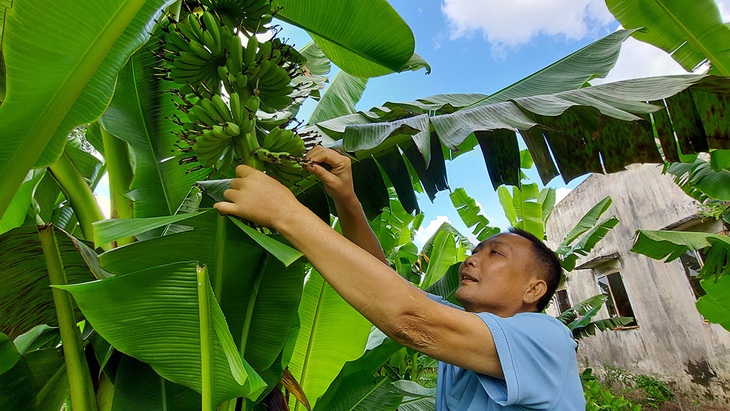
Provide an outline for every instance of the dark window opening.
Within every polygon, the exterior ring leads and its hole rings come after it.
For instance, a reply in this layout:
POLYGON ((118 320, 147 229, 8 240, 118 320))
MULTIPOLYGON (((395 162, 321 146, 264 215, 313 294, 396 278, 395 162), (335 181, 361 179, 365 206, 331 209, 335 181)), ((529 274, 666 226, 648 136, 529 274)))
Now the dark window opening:
POLYGON ((562 313, 572 307, 567 291, 568 290, 563 290, 565 289, 556 291, 554 299, 557 307, 560 313, 562 313))
POLYGON ((625 326, 630 327, 638 326, 638 323, 636 322, 632 307, 619 272, 607 275, 598 277, 597 280, 601 292, 608 297, 605 304, 611 318, 620 316, 623 317, 631 317, 635 320, 625 326))
POLYGON ((706 294, 700 283, 699 273, 704 265, 704 253, 700 250, 696 251, 688 251, 679 257, 682 264, 691 289, 695 298, 698 299, 706 294))

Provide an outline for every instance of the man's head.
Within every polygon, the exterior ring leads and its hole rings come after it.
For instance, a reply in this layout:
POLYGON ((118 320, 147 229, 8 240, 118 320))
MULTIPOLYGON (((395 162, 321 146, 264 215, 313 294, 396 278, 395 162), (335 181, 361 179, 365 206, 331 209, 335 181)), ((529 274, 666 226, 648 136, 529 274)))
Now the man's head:
POLYGON ((519 229, 511 228, 508 233, 502 233, 491 237, 478 245, 460 267, 460 286, 455 295, 468 311, 487 311, 504 317, 513 315, 519 312, 542 311, 551 299, 560 280, 562 271, 559 259, 544 243, 531 234, 519 229))

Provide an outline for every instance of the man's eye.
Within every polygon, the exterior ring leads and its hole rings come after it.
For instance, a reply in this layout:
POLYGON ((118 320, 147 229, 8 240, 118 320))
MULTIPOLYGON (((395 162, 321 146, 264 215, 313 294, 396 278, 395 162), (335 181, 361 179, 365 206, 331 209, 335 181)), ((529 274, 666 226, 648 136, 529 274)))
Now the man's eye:
POLYGON ((490 252, 491 255, 501 255, 501 253, 500 253, 496 250, 492 249, 490 252))

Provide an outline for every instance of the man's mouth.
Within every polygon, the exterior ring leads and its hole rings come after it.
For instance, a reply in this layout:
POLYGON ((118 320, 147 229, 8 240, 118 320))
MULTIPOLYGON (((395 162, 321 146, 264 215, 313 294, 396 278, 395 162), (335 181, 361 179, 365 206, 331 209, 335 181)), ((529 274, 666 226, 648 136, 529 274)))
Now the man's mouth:
POLYGON ((474 278, 466 274, 461 274, 461 282, 467 281, 470 282, 476 282, 478 281, 474 278))

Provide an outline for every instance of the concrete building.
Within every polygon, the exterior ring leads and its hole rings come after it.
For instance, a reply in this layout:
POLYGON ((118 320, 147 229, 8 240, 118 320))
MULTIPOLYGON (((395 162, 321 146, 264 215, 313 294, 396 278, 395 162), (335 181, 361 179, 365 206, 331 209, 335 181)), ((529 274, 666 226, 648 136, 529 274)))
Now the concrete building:
MULTIPOLYGON (((603 318, 617 315, 634 316, 636 323, 618 330, 598 333, 579 342, 578 354, 581 364, 600 373, 613 366, 636 374, 655 374, 671 382, 672 386, 692 401, 730 407, 730 333, 718 325, 706 322, 693 305, 702 291, 694 277, 702 261, 702 255, 691 253, 668 264, 630 252, 636 229, 668 229, 722 233, 722 224, 702 222, 698 203, 686 195, 658 165, 636 165, 623 172, 607 175, 592 175, 556 205, 547 225, 548 244, 553 248, 591 207, 606 196, 611 196, 613 204, 604 217, 615 215, 621 221, 589 255, 578 261, 577 269, 569 274, 565 288, 556 297, 556 303, 568 307, 601 292, 610 295, 607 304, 595 318, 603 318)), ((552 304, 550 314, 557 315, 557 304, 552 304)))

